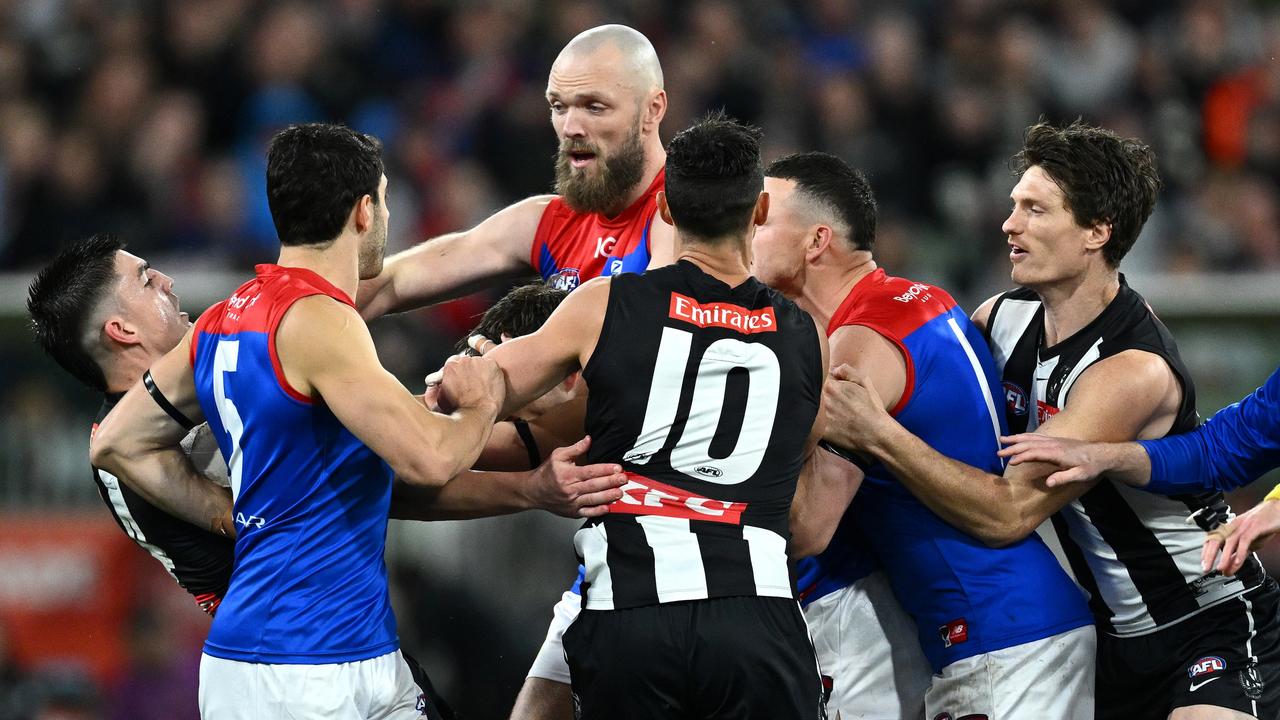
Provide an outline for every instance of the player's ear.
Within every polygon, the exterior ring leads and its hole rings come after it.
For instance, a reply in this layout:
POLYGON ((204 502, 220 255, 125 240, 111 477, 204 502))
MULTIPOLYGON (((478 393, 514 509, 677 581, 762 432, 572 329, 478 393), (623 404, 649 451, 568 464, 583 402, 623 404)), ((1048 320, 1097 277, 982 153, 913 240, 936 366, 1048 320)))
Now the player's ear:
POLYGON ((758 197, 753 211, 752 222, 753 226, 762 226, 767 220, 770 204, 770 197, 767 191, 761 191, 758 197))
POLYGON ((834 239, 832 229, 826 225, 819 224, 812 227, 805 245, 805 250, 806 260, 811 261, 815 259, 830 248, 834 239))
POLYGON ((141 339, 134 326, 121 316, 117 314, 107 316, 103 324, 103 332, 105 336, 115 343, 126 346, 137 345, 141 343, 141 339))
POLYGON ((665 223, 674 227, 674 223, 670 211, 666 196, 664 191, 658 191, 656 195, 656 199, 658 214, 665 223))
POLYGON ((357 202, 353 210, 353 218, 354 228, 357 233, 364 233, 372 226, 374 215, 374 210, 373 199, 371 195, 365 194, 357 202))
POLYGON ((1094 224, 1090 229, 1089 236, 1086 240, 1086 250, 1096 251, 1100 250, 1110 239, 1112 232, 1113 226, 1111 222, 1100 222, 1094 224))
POLYGON ((643 132, 656 132, 660 123, 665 116, 667 109, 667 97, 664 89, 657 89, 649 98, 646 104, 642 125, 643 132))

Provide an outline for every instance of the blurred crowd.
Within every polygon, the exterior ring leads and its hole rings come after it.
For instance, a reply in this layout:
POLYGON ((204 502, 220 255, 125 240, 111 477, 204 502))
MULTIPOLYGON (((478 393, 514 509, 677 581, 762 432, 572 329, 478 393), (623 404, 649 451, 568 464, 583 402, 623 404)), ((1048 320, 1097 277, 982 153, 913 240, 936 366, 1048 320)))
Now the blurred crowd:
POLYGON ((769 156, 796 149, 826 149, 867 170, 883 206, 881 254, 891 267, 948 283, 961 295, 992 272, 1011 183, 1007 161, 1026 126, 1041 116, 1061 121, 1079 116, 1151 142, 1159 154, 1166 189, 1133 265, 1158 271, 1280 268, 1280 10, 1275 3, 1228 0, 1073 2, 998 0, 799 0, 790 2, 709 0, 353 0, 262 2, 251 0, 11 0, 0 3, 0 269, 30 269, 66 238, 111 228, 142 254, 183 257, 190 266, 241 267, 274 255, 275 237, 263 195, 264 141, 287 122, 338 119, 384 139, 391 181, 393 248, 474 223, 510 200, 550 189, 554 143, 543 93, 549 64, 565 41, 583 28, 610 21, 630 23, 651 37, 664 64, 671 107, 664 129, 667 137, 706 110, 719 107, 765 128, 769 156))
MULTIPOLYGON (((564 42, 583 29, 610 21, 633 25, 651 38, 663 63, 670 106, 663 133, 667 137, 716 107, 764 127, 767 157, 819 148, 842 156, 869 173, 882 207, 877 256, 890 271, 944 284, 968 304, 1008 285, 1002 224, 1013 182, 1009 162, 1027 126, 1042 117, 1061 123, 1079 117, 1149 141, 1157 151, 1165 187, 1155 214, 1124 266, 1153 272, 1280 270, 1280 2, 1241 0, 789 0, 0 0, 0 271, 25 277, 66 239, 111 230, 179 281, 195 270, 235 269, 274 259, 278 245, 265 201, 265 142, 290 122, 336 120, 381 137, 386 151, 391 216, 389 252, 474 223, 514 199, 551 190, 555 140, 544 95, 547 69, 564 42)), ((407 565, 397 583, 415 604, 401 614, 402 634, 416 652, 447 644, 440 658, 423 658, 472 717, 497 717, 506 710, 572 564, 563 526, 524 516, 470 531, 446 526, 405 529, 392 549, 407 565)), ((0 507, 94 505, 84 447, 92 395, 54 372, 13 317, 0 317, 8 384, 0 390, 0 507)), ((163 614, 138 616, 131 626, 130 670, 114 690, 61 673, 30 674, 10 656, 0 627, 0 717, 150 717, 120 698, 151 698, 163 718, 195 705, 147 688, 151 675, 191 692, 193 649, 174 653, 163 614)), ((484 306, 474 303, 374 325, 383 362, 407 382, 431 369, 484 306)), ((1236 380, 1252 388, 1265 374, 1236 380)))

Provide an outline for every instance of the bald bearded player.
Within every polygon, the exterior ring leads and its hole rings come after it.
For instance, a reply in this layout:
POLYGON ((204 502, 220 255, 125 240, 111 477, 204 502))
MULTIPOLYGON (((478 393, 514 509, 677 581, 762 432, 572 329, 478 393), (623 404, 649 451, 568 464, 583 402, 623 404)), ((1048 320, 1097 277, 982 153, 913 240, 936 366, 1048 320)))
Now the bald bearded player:
MULTIPOLYGON (((585 31, 569 41, 552 65, 545 94, 560 147, 555 162, 556 195, 536 195, 504 208, 471 229, 435 238, 388 258, 379 277, 362 283, 356 302, 366 320, 446 300, 533 270, 555 287, 568 291, 595 277, 643 270, 672 263, 674 234, 670 225, 656 221, 656 193, 663 189, 666 154, 659 136, 659 125, 668 109, 662 70, 651 42, 640 32, 622 25, 604 25, 585 31)), ((547 638, 516 701, 512 719, 572 718, 569 674, 561 645, 561 634, 577 614, 581 601, 576 584, 557 604, 547 638)))

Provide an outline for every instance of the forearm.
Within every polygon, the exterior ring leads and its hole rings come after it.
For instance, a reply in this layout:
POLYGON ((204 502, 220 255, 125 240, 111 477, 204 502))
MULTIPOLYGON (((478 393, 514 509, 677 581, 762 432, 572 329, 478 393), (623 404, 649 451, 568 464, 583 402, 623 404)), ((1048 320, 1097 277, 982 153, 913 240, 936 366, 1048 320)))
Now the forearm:
POLYGON ((822 552, 828 544, 864 476, 861 470, 847 461, 836 457, 826 450, 817 449, 809 457, 800 475, 790 514, 791 538, 791 553, 794 558, 808 557, 822 552))
POLYGON ((1143 441, 1139 443, 1150 458, 1152 491, 1166 493, 1213 490, 1229 490, 1243 486, 1280 465, 1280 409, 1276 409, 1274 379, 1239 403, 1223 409, 1194 431, 1153 441, 1143 441))
POLYGON ((443 486, 472 467, 480 456, 491 436, 498 409, 490 403, 482 407, 461 408, 446 416, 444 426, 435 428, 435 452, 430 460, 434 467, 432 474, 436 481, 427 484, 443 486))
POLYGON ((453 299, 490 285, 497 279, 512 276, 521 270, 521 265, 484 248, 467 247, 468 232, 455 232, 433 238, 387 259, 383 270, 384 280, 374 286, 375 291, 366 304, 362 302, 362 315, 367 319, 390 313, 401 312, 453 299))
POLYGON ((991 474, 943 455, 895 422, 885 426, 867 448, 913 495, 937 515, 956 527, 992 545, 1002 545, 1017 541, 1033 530, 1039 522, 1023 516, 1015 484, 1003 476, 991 474))
POLYGON ((236 535, 232 516, 233 504, 229 491, 200 475, 187 456, 179 450, 163 450, 133 453, 127 463, 120 460, 122 456, 113 454, 100 459, 97 466, 111 473, 149 502, 173 516, 213 533, 231 537, 236 535))
POLYGON ((436 487, 417 486, 397 481, 393 487, 390 517, 398 519, 427 521, 440 520, 457 520, 504 515, 535 508, 527 492, 532 481, 531 472, 489 472, 468 470, 456 476, 442 486, 436 487))

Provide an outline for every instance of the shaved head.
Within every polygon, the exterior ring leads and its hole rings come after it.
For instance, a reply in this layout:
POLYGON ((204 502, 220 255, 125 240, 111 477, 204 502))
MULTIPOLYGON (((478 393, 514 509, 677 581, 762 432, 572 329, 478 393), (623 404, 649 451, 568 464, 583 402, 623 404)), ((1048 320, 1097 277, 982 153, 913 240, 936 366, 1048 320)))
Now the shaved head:
POLYGON ((619 72, 620 77, 626 78, 635 90, 646 93, 650 91, 663 89, 663 74, 656 52, 648 39, 642 33, 625 25, 609 24, 589 29, 574 37, 562 50, 552 67, 552 73, 566 70, 570 64, 592 59, 607 51, 611 57, 606 58, 617 63, 614 69, 619 72))

